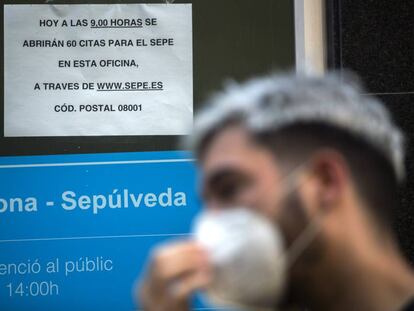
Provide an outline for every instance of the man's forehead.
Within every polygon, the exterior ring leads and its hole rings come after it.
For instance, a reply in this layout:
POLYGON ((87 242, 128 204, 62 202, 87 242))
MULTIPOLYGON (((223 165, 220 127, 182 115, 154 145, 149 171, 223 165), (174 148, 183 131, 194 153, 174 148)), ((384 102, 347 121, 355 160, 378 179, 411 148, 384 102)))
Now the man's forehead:
POLYGON ((271 164, 274 165, 274 158, 268 149, 266 149, 255 142, 248 130, 239 125, 232 125, 217 133, 210 143, 204 154, 201 164, 202 169, 205 173, 222 170, 225 170, 257 168, 267 162, 267 165, 271 164))
POLYGON ((255 148, 251 137, 247 130, 241 126, 237 125, 232 125, 223 129, 214 136, 210 142, 204 153, 202 161, 202 166, 206 169, 217 162, 236 161, 244 160, 244 157, 254 154, 255 148))

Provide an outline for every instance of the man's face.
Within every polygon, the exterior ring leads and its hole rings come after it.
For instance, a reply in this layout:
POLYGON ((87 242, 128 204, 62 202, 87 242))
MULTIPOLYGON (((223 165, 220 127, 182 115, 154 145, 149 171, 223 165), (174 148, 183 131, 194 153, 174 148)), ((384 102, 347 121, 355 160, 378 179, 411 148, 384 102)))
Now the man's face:
MULTIPOLYGON (((264 147, 254 142, 246 130, 238 126, 229 126, 216 135, 207 149, 202 159, 201 164, 203 173, 202 186, 202 192, 206 209, 217 210, 235 207, 241 207, 250 208, 269 218, 273 223, 277 223, 284 237, 287 249, 298 239, 312 220, 310 214, 315 208, 316 183, 307 176, 298 176, 286 183, 285 177, 291 173, 288 169, 282 167, 276 156, 264 147), (293 185, 293 189, 287 189, 293 185)), ((302 254, 301 259, 296 261, 290 272, 288 289, 285 293, 284 303, 288 303, 297 293, 296 284, 301 283, 297 281, 300 277, 302 268, 309 269, 309 264, 319 260, 323 250, 323 240, 320 236, 313 241, 302 254)))
POLYGON ((277 219, 279 211, 276 202, 280 198, 285 186, 282 180, 282 172, 274 156, 270 151, 255 143, 249 135, 246 130, 238 126, 230 126, 218 134, 212 141, 203 157, 202 164, 203 175, 202 186, 202 192, 206 208, 211 209, 223 209, 231 207, 248 207, 254 209, 258 212, 272 219, 277 219))

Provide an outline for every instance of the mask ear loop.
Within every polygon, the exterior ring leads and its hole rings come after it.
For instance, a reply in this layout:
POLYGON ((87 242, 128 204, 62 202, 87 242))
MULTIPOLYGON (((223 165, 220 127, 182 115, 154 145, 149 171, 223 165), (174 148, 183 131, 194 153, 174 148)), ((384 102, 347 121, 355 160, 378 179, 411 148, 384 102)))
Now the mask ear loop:
POLYGON ((313 216, 305 228, 301 233, 299 237, 294 241, 287 251, 287 267, 290 268, 296 261, 300 256, 312 242, 320 231, 321 226, 322 212, 320 212, 313 216))
MULTIPOLYGON (((315 238, 320 230, 321 226, 321 220, 323 216, 323 211, 321 211, 312 216, 309 222, 300 234, 299 236, 286 251, 287 255, 287 268, 290 268, 293 264, 300 256, 315 238)), ((287 175, 282 178, 281 182, 286 184, 289 186, 284 188, 284 190, 277 200, 276 204, 280 203, 284 199, 292 194, 296 190, 300 188, 313 177, 312 174, 305 176, 298 184, 293 183, 298 180, 301 174, 306 170, 308 166, 307 162, 300 164, 295 168, 287 175)))

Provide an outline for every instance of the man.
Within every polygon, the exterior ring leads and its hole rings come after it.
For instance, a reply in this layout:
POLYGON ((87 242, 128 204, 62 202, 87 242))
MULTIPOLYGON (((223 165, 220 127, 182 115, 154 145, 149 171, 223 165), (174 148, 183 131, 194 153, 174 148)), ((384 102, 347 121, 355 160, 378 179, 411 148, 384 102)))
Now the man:
MULTIPOLYGON (((398 186, 404 179, 403 159, 404 155, 402 135, 381 103, 371 97, 360 95, 363 91, 356 83, 340 81, 334 74, 321 78, 312 78, 288 76, 274 76, 253 80, 242 85, 233 85, 214 97, 203 113, 197 118, 192 143, 202 171, 202 191, 206 210, 219 211, 243 205, 268 220, 282 232, 286 251, 291 257, 288 267, 286 288, 274 309, 340 310, 369 311, 414 310, 414 274, 399 251, 391 226, 393 211, 396 207, 398 186), (292 256, 293 248, 297 254, 292 256)), ((154 252, 149 268, 140 290, 140 301, 145 310, 188 310, 188 299, 194 291, 208 287, 214 279, 214 268, 210 262, 208 252, 195 241, 187 241, 165 246, 154 252)))

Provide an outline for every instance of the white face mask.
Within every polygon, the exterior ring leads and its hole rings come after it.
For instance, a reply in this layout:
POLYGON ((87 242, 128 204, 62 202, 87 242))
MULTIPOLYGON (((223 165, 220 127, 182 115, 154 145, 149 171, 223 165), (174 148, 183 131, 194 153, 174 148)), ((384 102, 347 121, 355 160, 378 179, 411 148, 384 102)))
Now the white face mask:
MULTIPOLYGON (((283 294, 286 286, 288 269, 300 255, 309 245, 318 233, 320 226, 320 215, 316 214, 300 235, 292 244, 287 251, 285 247, 283 237, 278 225, 250 209, 246 208, 230 208, 216 211, 205 211, 195 220, 194 231, 195 238, 207 251, 214 269, 213 281, 207 289, 206 293, 211 302, 219 305, 240 307, 248 309, 260 310, 265 309, 275 309, 283 294)), ((284 198, 299 186, 297 177, 303 170, 303 165, 292 172, 285 180, 287 186, 282 194, 284 198)))
POLYGON ((214 268, 214 275, 213 280, 206 292, 209 299, 216 304, 244 307, 267 308, 275 305, 283 292, 286 278, 286 258, 281 234, 275 229, 274 225, 256 213, 244 208, 232 208, 224 211, 205 212, 196 220, 195 229, 195 238, 209 252, 211 262, 214 268))

